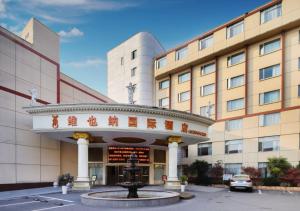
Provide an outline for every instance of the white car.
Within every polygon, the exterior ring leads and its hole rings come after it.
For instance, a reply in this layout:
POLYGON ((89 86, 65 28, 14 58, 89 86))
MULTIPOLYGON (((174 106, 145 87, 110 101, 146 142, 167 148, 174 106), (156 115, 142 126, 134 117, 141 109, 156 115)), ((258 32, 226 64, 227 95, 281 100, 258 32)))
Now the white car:
POLYGON ((232 191, 236 189, 244 189, 249 191, 250 192, 254 191, 253 190, 253 184, 251 178, 250 179, 249 175, 244 174, 240 174, 232 177, 230 181, 230 190, 232 191))

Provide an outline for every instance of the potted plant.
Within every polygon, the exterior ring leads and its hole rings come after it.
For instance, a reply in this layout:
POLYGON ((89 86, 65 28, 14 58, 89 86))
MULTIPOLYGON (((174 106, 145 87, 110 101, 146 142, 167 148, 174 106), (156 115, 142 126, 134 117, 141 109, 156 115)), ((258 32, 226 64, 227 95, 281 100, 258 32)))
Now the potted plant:
POLYGON ((185 188, 188 183, 187 184, 188 178, 186 175, 182 175, 180 178, 181 186, 181 192, 185 192, 185 188))
POLYGON ((72 184, 74 179, 73 176, 71 176, 68 172, 67 174, 63 174, 58 177, 58 183, 60 187, 61 185, 62 189, 62 194, 67 194, 68 188, 68 187, 72 186, 69 184, 72 184))

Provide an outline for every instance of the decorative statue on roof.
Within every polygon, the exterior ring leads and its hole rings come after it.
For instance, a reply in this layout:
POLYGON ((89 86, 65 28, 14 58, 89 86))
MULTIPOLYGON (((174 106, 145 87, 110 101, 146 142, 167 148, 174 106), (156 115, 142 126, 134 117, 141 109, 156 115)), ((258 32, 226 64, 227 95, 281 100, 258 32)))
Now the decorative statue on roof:
POLYGON ((27 91, 29 91, 31 96, 31 100, 30 104, 31 106, 35 106, 37 101, 37 96, 38 94, 37 89, 33 88, 29 90, 27 91))
POLYGON ((134 104, 135 102, 133 99, 134 91, 135 93, 136 84, 132 84, 132 82, 130 82, 128 86, 125 87, 128 89, 128 103, 130 104, 134 104))

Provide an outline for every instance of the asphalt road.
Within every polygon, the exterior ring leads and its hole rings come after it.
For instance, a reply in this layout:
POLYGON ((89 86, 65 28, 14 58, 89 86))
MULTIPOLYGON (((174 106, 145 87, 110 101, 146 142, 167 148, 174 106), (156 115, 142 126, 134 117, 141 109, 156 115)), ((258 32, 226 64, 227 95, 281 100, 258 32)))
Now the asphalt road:
MULTIPOLYGON (((18 198, 4 201, 0 201, 0 211, 12 211, 16 210, 21 211, 35 210, 34 211, 48 210, 55 211, 66 210, 70 211, 89 210, 107 211, 114 210, 140 210, 181 211, 197 211, 195 210, 204 211, 233 211, 237 210, 242 211, 262 210, 283 211, 300 211, 300 194, 293 193, 273 192, 269 192, 263 191, 261 195, 257 192, 250 193, 241 191, 237 192, 230 192, 226 189, 221 189, 206 187, 194 187, 189 191, 195 194, 195 198, 188 200, 182 200, 178 203, 172 205, 160 207, 129 208, 117 209, 98 207, 89 207, 81 204, 80 199, 80 193, 70 193, 66 195, 58 194, 50 194, 26 197, 18 198)), ((99 189, 107 189, 107 187, 99 189)))

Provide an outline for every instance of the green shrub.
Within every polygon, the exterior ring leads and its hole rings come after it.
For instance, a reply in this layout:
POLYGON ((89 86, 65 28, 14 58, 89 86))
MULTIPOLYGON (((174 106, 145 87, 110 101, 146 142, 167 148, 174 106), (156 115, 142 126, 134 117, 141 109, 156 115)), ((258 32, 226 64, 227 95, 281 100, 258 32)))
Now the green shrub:
POLYGON ((263 178, 262 183, 264 186, 278 186, 280 185, 280 181, 279 178, 273 177, 266 177, 268 178, 263 178))
POLYGON ((286 158, 280 157, 274 157, 272 158, 268 158, 268 162, 267 166, 270 171, 272 177, 276 177, 277 178, 285 174, 285 172, 292 167, 290 163, 288 162, 286 158))
POLYGON ((58 177, 58 185, 60 186, 64 186, 68 184, 69 183, 73 183, 74 177, 72 176, 68 173, 64 174, 63 174, 58 177))

